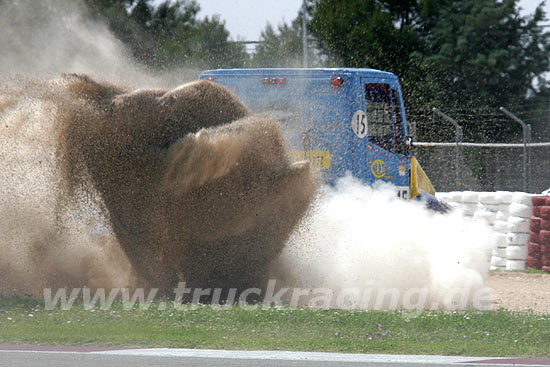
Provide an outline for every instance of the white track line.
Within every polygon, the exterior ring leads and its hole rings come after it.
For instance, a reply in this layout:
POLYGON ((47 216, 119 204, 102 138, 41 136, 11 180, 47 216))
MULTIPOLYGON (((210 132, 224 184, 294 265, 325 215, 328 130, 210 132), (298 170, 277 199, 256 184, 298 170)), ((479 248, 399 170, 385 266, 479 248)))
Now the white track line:
POLYGON ((341 362, 382 362, 407 363, 412 360, 416 363, 431 364, 454 363, 461 363, 478 360, 498 359, 499 358, 452 356, 414 355, 369 354, 333 353, 309 352, 271 351, 247 351, 213 350, 179 349, 158 348, 153 349, 137 349, 91 352, 92 354, 113 355, 175 357, 213 358, 234 359, 249 359, 272 360, 299 361, 313 361, 326 362, 330 361, 341 362))

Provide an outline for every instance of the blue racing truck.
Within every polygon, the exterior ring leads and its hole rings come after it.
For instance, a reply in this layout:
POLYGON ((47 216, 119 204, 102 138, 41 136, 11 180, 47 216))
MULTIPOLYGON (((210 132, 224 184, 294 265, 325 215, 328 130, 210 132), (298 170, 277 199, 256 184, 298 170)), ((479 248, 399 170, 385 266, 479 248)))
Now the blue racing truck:
POLYGON ((331 183, 348 172, 367 183, 384 181, 394 184, 398 196, 404 199, 425 198, 431 206, 438 206, 432 184, 410 151, 411 140, 408 133, 407 123, 400 85, 397 76, 391 73, 372 69, 344 68, 290 69, 228 69, 208 70, 201 73, 200 78, 219 83, 231 91, 253 111, 269 114, 281 121, 297 161, 307 159, 320 170, 326 182, 331 183))

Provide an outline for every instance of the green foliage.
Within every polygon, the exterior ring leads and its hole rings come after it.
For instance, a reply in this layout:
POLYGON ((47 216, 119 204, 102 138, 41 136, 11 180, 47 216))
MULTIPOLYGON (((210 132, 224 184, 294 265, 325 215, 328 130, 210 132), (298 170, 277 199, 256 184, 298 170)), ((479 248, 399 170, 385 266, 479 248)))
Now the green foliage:
POLYGON ((432 119, 430 110, 433 105, 449 112, 463 125, 466 138, 487 141, 503 140, 518 132, 518 127, 505 121, 496 126, 493 121, 480 117, 498 114, 499 106, 520 106, 535 99, 549 87, 542 74, 550 69, 550 34, 539 26, 547 20, 540 6, 532 17, 520 15, 517 0, 367 0, 351 0, 344 2, 336 0, 319 0, 313 12, 311 30, 318 40, 320 47, 325 53, 337 56, 342 62, 341 66, 368 67, 391 71, 401 77, 410 117, 417 122, 420 133, 426 138, 442 138, 441 121, 432 119), (535 88, 532 80, 538 81, 535 88))
MULTIPOLYGON (((260 35, 260 44, 256 47, 256 51, 253 57, 252 64, 256 67, 303 67, 303 19, 304 13, 302 8, 296 18, 292 21, 290 25, 285 23, 278 25, 276 29, 269 23, 260 35)), ((316 49, 316 40, 308 35, 308 48, 307 53, 308 63, 308 67, 317 67, 324 66, 325 60, 321 58, 316 49)), ((314 0, 310 0, 306 1, 307 8, 306 17, 309 18, 314 6, 314 0)))
POLYGON ((320 0, 316 6, 311 24, 311 31, 319 40, 320 48, 326 53, 337 57, 345 66, 356 67, 369 67, 391 71, 402 76, 408 67, 408 55, 419 48, 419 40, 413 29, 412 20, 414 16, 411 11, 405 6, 407 2, 400 2, 386 1, 388 7, 393 10, 397 10, 399 14, 392 14, 376 1, 353 0, 342 2, 335 0, 320 0), (397 17, 400 21, 400 25, 396 26, 397 17))
POLYGON ((259 67, 302 67, 303 47, 301 33, 302 32, 301 21, 297 18, 290 26, 286 24, 279 25, 275 31, 269 23, 266 27, 264 31, 262 31, 260 39, 262 43, 256 47, 256 52, 253 58, 253 64, 259 67))
MULTIPOLYGON (((509 141, 521 137, 521 128, 499 112, 497 107, 504 106, 533 125, 533 137, 547 140, 550 133, 549 84, 546 72, 550 70, 550 35, 540 24, 548 23, 540 5, 532 17, 519 14, 518 0, 346 0, 307 0, 306 16, 308 20, 308 66, 329 66, 370 67, 395 72, 401 79, 410 122, 416 125, 419 139, 444 140, 453 139, 453 127, 430 112, 433 105, 446 112, 463 126, 465 140, 488 141, 509 141)), ((198 19, 200 8, 196 0, 161 1, 143 0, 82 0, 89 8, 90 15, 105 22, 118 39, 122 41, 137 60, 155 69, 188 66, 200 69, 224 67, 301 67, 303 58, 302 31, 303 8, 291 24, 266 25, 253 57, 247 54, 243 45, 231 42, 223 20, 217 17, 198 19)))
POLYGON ((152 0, 84 0, 91 10, 92 15, 106 22, 112 31, 129 49, 137 60, 147 65, 160 69, 176 66, 194 66, 202 68, 225 67, 242 67, 250 61, 243 46, 230 42, 228 32, 223 21, 216 17, 201 19, 196 18, 200 8, 195 0, 162 1, 154 6, 152 0))
MULTIPOLYGON (((519 105, 540 91, 532 86, 533 78, 539 77, 550 68, 550 61, 548 53, 550 46, 549 34, 543 34, 539 25, 545 19, 540 7, 531 19, 519 15, 516 0, 508 0, 501 2, 490 0, 465 0, 454 2, 448 7, 441 10, 438 20, 433 27, 427 49, 422 56, 421 66, 426 75, 424 82, 432 88, 430 102, 434 105, 480 113, 489 113, 501 106, 519 105)), ((466 134, 478 139, 497 140, 505 138, 494 133, 496 129, 484 125, 483 121, 465 119, 461 122, 465 127, 466 134)), ((541 79, 542 83, 539 87, 546 88, 546 82, 541 79)))
POLYGON ((239 44, 231 43, 228 41, 229 33, 225 28, 224 23, 218 17, 206 18, 189 35, 188 43, 191 47, 189 54, 195 58, 191 61, 198 67, 218 68, 223 67, 229 68, 242 67, 249 63, 249 57, 246 53, 244 46, 239 44))

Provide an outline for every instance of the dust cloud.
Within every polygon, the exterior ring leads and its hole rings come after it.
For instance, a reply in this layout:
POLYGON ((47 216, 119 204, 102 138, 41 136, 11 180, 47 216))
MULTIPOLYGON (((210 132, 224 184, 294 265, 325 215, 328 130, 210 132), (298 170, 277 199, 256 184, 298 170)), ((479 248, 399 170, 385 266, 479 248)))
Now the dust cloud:
POLYGON ((56 137, 55 130, 58 106, 51 90, 55 86, 50 83, 18 78, 3 81, 0 97, 0 124, 2 131, 0 146, 0 182, 3 188, 0 203, 0 241, 2 252, 0 259, 0 293, 25 293, 41 295, 44 287, 129 287, 134 282, 129 263, 112 235, 108 232, 105 220, 96 214, 101 211, 99 202, 90 195, 84 196, 86 208, 66 207, 64 211, 59 211, 60 195, 60 176, 56 162, 56 137), (63 232, 58 225, 61 220, 65 223, 63 232))
POLYGON ((29 293, 40 297, 44 287, 128 287, 134 285, 136 281, 129 262, 109 228, 100 199, 96 194, 82 191, 78 194, 86 205, 69 208, 67 203, 64 211, 60 211, 60 174, 57 163, 57 115, 60 105, 72 102, 59 94, 59 86, 51 79, 60 72, 82 72, 127 84, 140 83, 153 84, 153 79, 145 75, 139 66, 131 61, 121 43, 109 33, 106 26, 90 19, 82 2, 56 0, 38 1, 0 1, 0 47, 3 51, 0 60, 0 181, 2 188, 0 203, 0 241, 2 252, 0 259, 0 293, 29 293), (65 222, 60 229, 59 222, 65 222))
POLYGON ((324 187, 306 218, 290 240, 276 265, 276 278, 281 279, 280 287, 299 287, 311 290, 311 297, 301 297, 299 305, 360 309, 447 309, 486 308, 489 295, 484 291, 484 281, 488 273, 491 250, 496 244, 492 229, 485 223, 464 219, 459 211, 443 215, 427 210, 423 202, 405 202, 397 197, 391 185, 366 186, 349 175, 339 180, 335 187, 324 187), (319 301, 323 288, 331 289, 330 303, 319 301))
POLYGON ((254 115, 226 89, 211 82, 195 82, 172 88, 150 88, 162 82, 146 74, 126 58, 124 50, 102 25, 86 20, 78 3, 52 1, 38 3, 24 1, 4 4, 3 16, 11 28, 1 43, 14 52, 3 61, 0 101, 2 186, 6 188, 1 203, 1 241, 4 253, 0 265, 0 291, 39 294, 42 288, 72 287, 106 288, 135 286, 156 288, 168 296, 181 280, 195 288, 219 287, 244 289, 264 286, 272 262, 279 254, 296 224, 307 210, 316 188, 316 180, 307 163, 291 163, 278 122, 266 116, 254 115), (53 49, 43 48, 44 44, 56 45, 53 49))
MULTIPOLYGON (((0 201, 0 292, 42 294, 43 288, 74 287, 106 288, 147 286, 170 290, 180 279, 195 287, 263 287, 268 277, 280 279, 286 286, 323 287, 336 291, 351 287, 378 289, 428 287, 428 301, 441 303, 450 288, 480 289, 487 272, 488 250, 492 243, 489 230, 482 225, 464 221, 459 215, 437 216, 415 204, 397 201, 387 190, 367 188, 349 177, 334 187, 316 192, 316 178, 305 163, 291 164, 278 124, 268 117, 252 114, 226 91, 205 82, 173 87, 196 77, 194 72, 170 73, 162 77, 154 76, 132 61, 121 44, 102 23, 89 19, 82 2, 51 0, 37 2, 25 0, 0 4, 0 21, 4 26, 0 36, 0 46, 4 51, 0 63, 0 183, 3 189, 0 201)), ((361 308, 375 308, 376 304, 368 303, 361 308)), ((382 301, 379 308, 392 308, 382 301)))

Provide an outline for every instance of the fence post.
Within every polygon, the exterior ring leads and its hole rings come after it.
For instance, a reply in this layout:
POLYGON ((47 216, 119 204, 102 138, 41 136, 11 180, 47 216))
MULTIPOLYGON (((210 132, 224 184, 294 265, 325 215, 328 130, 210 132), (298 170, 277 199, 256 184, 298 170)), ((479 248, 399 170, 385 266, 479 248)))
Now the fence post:
POLYGON ((302 8, 303 13, 302 18, 302 35, 303 57, 303 68, 307 68, 308 66, 308 57, 307 50, 308 46, 307 41, 307 7, 306 0, 303 0, 302 5, 303 10, 302 8))
POLYGON ((515 121, 519 123, 522 127, 523 131, 523 152, 524 150, 523 159, 523 188, 526 193, 529 189, 530 161, 529 150, 527 145, 531 140, 531 128, 530 124, 527 124, 505 108, 500 106, 499 110, 515 121))
POLYGON ((463 186, 460 177, 460 172, 459 165, 461 153, 460 144, 463 139, 463 131, 461 126, 453 119, 434 106, 432 109, 433 112, 438 114, 446 120, 452 123, 455 127, 456 154, 455 172, 456 176, 456 181, 460 188, 463 186))

